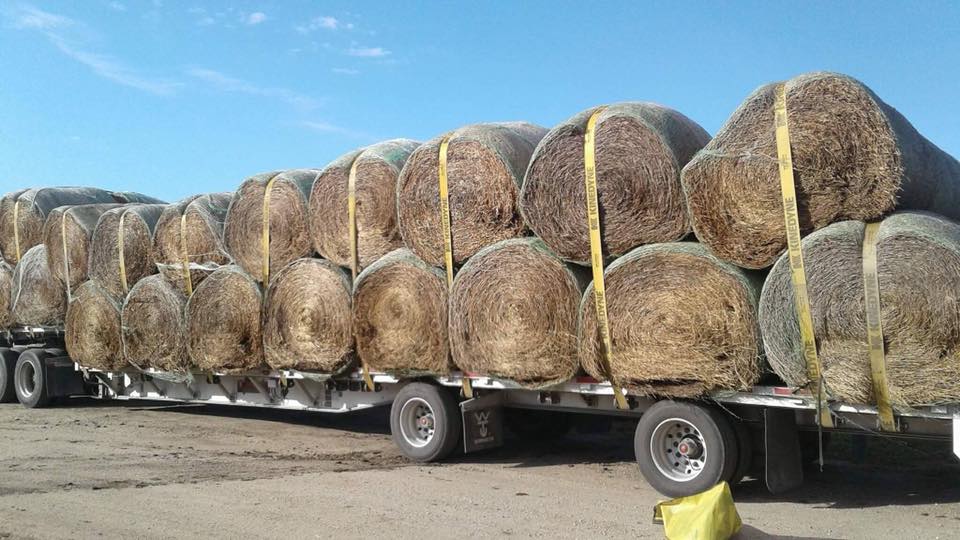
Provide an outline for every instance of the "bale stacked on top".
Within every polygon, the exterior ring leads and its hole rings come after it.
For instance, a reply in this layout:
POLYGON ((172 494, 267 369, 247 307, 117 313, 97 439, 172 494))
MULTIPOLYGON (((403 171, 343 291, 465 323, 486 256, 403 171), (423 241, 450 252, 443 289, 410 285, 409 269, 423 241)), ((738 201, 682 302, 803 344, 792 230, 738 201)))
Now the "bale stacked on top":
POLYGON ((95 205, 67 206, 60 207, 50 212, 45 223, 43 231, 43 242, 47 247, 47 259, 50 270, 54 276, 66 285, 68 292, 87 280, 92 236, 100 216, 107 211, 122 206, 117 204, 97 204, 95 205))
POLYGON ((357 353, 372 371, 405 375, 449 373, 453 367, 450 361, 448 344, 447 303, 447 286, 445 273, 421 260, 406 248, 400 248, 382 257, 361 272, 354 285, 353 300, 353 322, 357 353))
MULTIPOLYGON (((810 73, 786 81, 786 97, 801 230, 804 234, 843 219, 871 220, 898 208, 930 210, 952 218, 960 217, 960 164, 918 133, 900 113, 886 104, 863 84, 849 77, 831 73, 810 73)), ((780 191, 773 108, 777 84, 769 84, 757 90, 743 102, 704 150, 687 165, 681 175, 695 232, 719 257, 748 268, 764 268, 774 263, 787 244, 780 191)))
POLYGON ((294 261, 281 270, 272 278, 264 300, 263 338, 266 363, 275 369, 292 369, 330 374, 336 374, 348 367, 352 360, 353 342, 351 318, 351 295, 350 278, 343 270, 327 260, 305 258, 294 261))
MULTIPOLYGON (((667 243, 639 247, 613 262, 604 272, 612 351, 611 369, 616 382, 639 394, 673 397, 696 397, 716 389, 746 389, 757 382, 761 372, 760 336, 756 312, 760 286, 741 269, 717 259, 700 243, 667 243)), ((593 284, 585 292, 580 306, 579 349, 581 364, 591 376, 602 380, 607 378, 602 366, 603 347, 598 333, 593 284)))
POLYGON ((122 335, 122 352, 125 360, 142 369, 151 368, 169 372, 185 372, 190 366, 187 350, 186 296, 179 287, 169 282, 161 275, 153 275, 140 280, 131 290, 123 303, 121 311, 122 335))
POLYGON ((78 287, 67 309, 65 329, 65 342, 68 355, 75 361, 85 368, 109 371, 121 369, 127 365, 123 358, 121 347, 121 329, 120 304, 116 297, 93 281, 88 281, 78 287))
POLYGON ((16 266, 12 278, 10 297, 11 322, 20 325, 55 326, 63 323, 67 305, 66 291, 63 284, 54 277, 47 264, 46 246, 40 244, 27 251, 16 266))
POLYGON ((582 288, 579 277, 537 238, 523 238, 502 241, 479 251, 459 271, 451 291, 449 317, 450 346, 454 363, 463 370, 512 380, 525 386, 540 387, 569 380, 579 369, 577 354, 577 314, 582 288))
POLYGON ((187 304, 188 351, 192 363, 200 369, 217 372, 239 372, 256 370, 263 367, 263 352, 261 326, 261 312, 262 298, 259 286, 255 280, 235 265, 219 268, 199 284, 187 304))
POLYGON ((184 291, 190 291, 215 269, 229 263, 230 259, 222 240, 224 224, 233 193, 216 193, 189 197, 165 208, 157 222, 153 241, 156 263, 162 273, 184 291))
POLYGON ((104 290, 118 299, 122 299, 137 281, 156 272, 153 253, 153 231, 158 220, 166 205, 152 204, 148 205, 128 205, 106 211, 99 219, 92 237, 89 259, 89 278, 97 282, 104 290))
POLYGON ((0 329, 9 327, 11 320, 10 307, 14 269, 6 262, 0 259, 0 329))
POLYGON ((351 168, 356 160, 356 223, 357 250, 360 267, 365 267, 392 250, 402 246, 396 215, 396 193, 397 177, 411 153, 421 143, 408 139, 393 139, 345 154, 324 168, 314 183, 310 196, 310 227, 315 250, 325 258, 345 267, 350 267, 352 263, 348 213, 348 181, 351 168))
MULTIPOLYGON (((680 181, 680 170, 710 139, 709 134, 697 124, 677 111, 656 104, 628 102, 606 106, 597 117, 595 132, 595 147, 598 194, 603 244, 608 256, 619 256, 640 245, 680 240, 691 231, 680 181)), ((551 130, 538 145, 526 174, 520 198, 521 209, 527 225, 564 259, 582 264, 589 264, 590 256, 584 181, 584 135, 589 118, 599 109, 593 108, 575 115, 551 130)))
POLYGON ((401 172, 397 186, 397 198, 399 226, 405 245, 426 262, 438 266, 443 264, 443 239, 439 193, 439 150, 442 140, 448 139, 447 168, 454 262, 460 264, 483 247, 504 239, 521 236, 526 229, 517 205, 524 172, 534 149, 547 130, 528 123, 503 123, 499 124, 478 124, 464 127, 427 142, 414 151, 401 172))
POLYGON ((294 260, 311 255, 313 249, 310 235, 308 215, 308 200, 313 183, 320 171, 309 169, 294 170, 259 174, 244 181, 234 195, 229 208, 224 229, 224 241, 228 251, 236 263, 253 278, 261 282, 265 281, 263 268, 264 214, 268 214, 269 231, 268 238, 269 274, 273 274, 294 260), (264 205, 267 185, 271 186, 268 205, 264 205))
POLYGON ((82 205, 104 203, 160 203, 161 201, 141 194, 129 192, 113 192, 95 188, 64 187, 60 188, 44 188, 24 190, 11 193, 0 199, 0 249, 10 263, 15 262, 32 247, 43 242, 43 227, 49 213, 56 208, 67 205, 82 205))
MULTIPOLYGON (((903 212, 883 220, 878 233, 877 252, 881 316, 884 339, 887 378, 892 402, 900 407, 957 402, 960 398, 960 266, 960 225, 933 214, 903 212)), ((872 386, 865 311, 862 248, 864 224, 858 221, 846 221, 831 225, 806 237, 802 242, 815 336, 828 392, 833 396, 853 403, 875 403, 872 386)), ((760 318, 767 357, 774 371, 789 385, 804 386, 808 379, 799 336, 788 259, 785 254, 774 266, 766 280, 760 304, 760 318)))

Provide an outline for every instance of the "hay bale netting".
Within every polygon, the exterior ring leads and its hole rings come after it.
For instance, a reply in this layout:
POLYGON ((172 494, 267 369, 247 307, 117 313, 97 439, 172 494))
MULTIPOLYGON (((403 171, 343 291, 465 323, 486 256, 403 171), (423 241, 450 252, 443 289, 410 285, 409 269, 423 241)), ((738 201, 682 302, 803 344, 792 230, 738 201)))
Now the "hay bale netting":
POLYGON ((179 287, 168 281, 161 275, 153 275, 140 280, 131 290, 123 303, 121 311, 122 349, 124 360, 140 368, 152 368, 169 372, 186 372, 190 366, 187 350, 186 296, 179 287))
MULTIPOLYGON (((788 116, 801 230, 805 234, 842 219, 869 220, 881 217, 895 208, 929 210, 954 218, 960 217, 960 163, 923 137, 900 113, 880 100, 869 88, 852 78, 834 73, 808 73, 785 82, 788 116)), ((787 245, 780 190, 773 109, 777 83, 760 87, 740 105, 713 139, 683 170, 682 180, 695 233, 719 257, 747 268, 764 268, 774 263, 787 245)))
POLYGON ((10 306, 12 290, 13 277, 14 269, 6 262, 0 259, 0 329, 9 327, 11 320, 10 306))
POLYGON ((235 264, 217 269, 197 287, 187 304, 188 350, 192 364, 203 370, 219 372, 246 372, 264 368, 261 326, 261 313, 262 297, 258 283, 235 264))
POLYGON ((68 289, 76 287, 87 280, 88 274, 90 246, 94 230, 101 215, 105 212, 121 206, 117 204, 99 204, 97 205, 65 206, 57 208, 49 213, 43 229, 43 242, 47 247, 47 259, 50 270, 54 276, 66 285, 68 289), (64 255, 64 247, 66 247, 66 259, 64 255))
POLYGON ((153 252, 153 232, 160 216, 167 205, 153 204, 149 205, 128 205, 106 211, 99 219, 92 237, 89 258, 89 278, 95 281, 109 293, 119 298, 125 296, 131 287, 141 279, 157 272, 153 252), (122 241, 123 266, 121 272, 121 255, 120 244, 121 223, 123 236, 122 241))
MULTIPOLYGON (((931 214, 905 212, 892 215, 883 221, 878 232, 877 250, 882 329, 884 336, 887 378, 892 402, 900 407, 960 402, 960 281, 960 225, 931 214)), ((865 316, 862 262, 863 222, 845 220, 809 235, 802 242, 814 330, 827 388, 832 396, 854 403, 874 404, 865 316)), ((804 386, 808 380, 799 337, 788 259, 785 254, 773 267, 764 286, 760 306, 760 319, 768 361, 775 372, 790 386, 804 386)))
POLYGON ((405 245, 426 262, 438 266, 443 264, 443 240, 438 183, 439 148, 443 139, 448 137, 447 168, 454 262, 460 264, 483 247, 498 241, 523 235, 526 228, 519 212, 518 199, 525 171, 533 150, 546 132, 544 128, 526 123, 502 123, 498 124, 478 124, 464 127, 427 142, 414 151, 401 172, 397 186, 397 200, 399 227, 405 245))
POLYGON ((263 341, 266 363, 275 369, 292 369, 330 374, 339 373, 348 367, 353 359, 353 343, 350 277, 340 268, 327 260, 304 258, 292 262, 272 277, 264 301, 263 341))
POLYGON ((10 292, 10 304, 11 322, 20 325, 47 326, 56 326, 63 323, 67 305, 66 291, 63 284, 54 277, 47 264, 46 246, 40 244, 27 251, 14 269, 10 292))
POLYGON ((450 298, 449 319, 450 346, 453 362, 464 371, 508 379, 526 386, 539 387, 567 381, 575 375, 579 368, 576 333, 578 308, 583 287, 586 283, 585 272, 576 273, 535 237, 502 241, 481 250, 461 268, 454 282, 450 298))
POLYGON ((361 272, 354 285, 353 300, 353 323, 357 354, 371 370, 401 375, 432 374, 446 374, 455 369, 450 360, 448 343, 447 302, 447 284, 444 272, 422 261, 406 248, 401 248, 382 257, 361 272))
POLYGON ((310 169, 294 170, 259 174, 244 181, 234 195, 229 208, 224 229, 224 241, 228 251, 237 265, 258 281, 264 281, 263 268, 264 199, 267 185, 272 183, 269 206, 269 271, 271 275, 296 259, 311 255, 313 248, 310 234, 308 214, 308 202, 310 191, 319 171, 310 169))
MULTIPOLYGON (((598 195, 602 224, 603 245, 608 255, 619 256, 640 245, 680 240, 691 231, 680 181, 680 170, 710 139, 709 134, 697 124, 677 111, 656 104, 628 102, 609 105, 598 115, 595 136, 598 195)), ((589 265, 590 255, 584 181, 584 135, 588 120, 597 109, 593 108, 575 115, 550 131, 538 145, 526 174, 520 200, 521 209, 527 225, 564 259, 589 265)))
MULTIPOLYGON (((639 247, 613 262, 605 271, 606 298, 612 345, 611 370, 618 383, 638 394, 672 397, 696 397, 717 389, 745 390, 757 382, 762 371, 760 335, 756 312, 760 289, 759 280, 744 271, 713 256, 703 245, 695 243, 666 243, 639 247)), ((581 303, 578 332, 580 363, 590 375, 601 380, 607 378, 602 367, 602 346, 598 331, 593 284, 585 292, 581 303)))
POLYGON ((10 263, 17 262, 17 240, 19 240, 19 254, 23 254, 32 247, 42 242, 44 224, 50 212, 59 207, 67 205, 84 205, 106 203, 162 203, 158 199, 131 192, 113 192, 95 188, 74 187, 30 189, 11 193, 0 199, 0 249, 10 263), (14 218, 15 213, 17 217, 16 224, 14 218))
POLYGON ((65 342, 68 355, 75 361, 86 368, 110 371, 122 369, 128 365, 123 358, 121 347, 121 307, 119 299, 93 281, 88 281, 78 287, 67 309, 65 329, 65 342))
POLYGON ((229 264, 230 258, 222 241, 223 229, 226 215, 233 193, 216 193, 190 197, 165 208, 157 222, 154 234, 154 254, 159 271, 184 291, 188 290, 184 272, 184 263, 186 258, 189 274, 191 289, 195 287, 208 275, 218 267, 229 264))
POLYGON ((345 154, 324 168, 314 183, 310 196, 310 228, 315 249, 322 257, 349 268, 353 262, 350 247, 348 210, 348 178, 352 166, 356 160, 356 196, 357 250, 360 267, 365 267, 385 254, 403 245, 397 225, 396 200, 397 179, 407 159, 420 143, 409 139, 393 139, 345 154))

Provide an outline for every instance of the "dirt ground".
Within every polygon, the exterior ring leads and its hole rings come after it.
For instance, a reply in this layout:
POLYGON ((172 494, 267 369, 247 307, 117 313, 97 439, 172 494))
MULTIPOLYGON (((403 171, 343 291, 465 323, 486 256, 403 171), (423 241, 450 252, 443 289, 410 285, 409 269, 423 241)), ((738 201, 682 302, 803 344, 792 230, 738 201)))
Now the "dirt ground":
MULTIPOLYGON (((662 538, 662 529, 651 522, 653 504, 662 498, 645 484, 633 460, 629 425, 605 435, 573 433, 555 442, 514 439, 497 451, 460 457, 443 464, 423 466, 407 462, 391 444, 386 409, 340 416, 233 408, 71 400, 68 407, 29 411, 18 405, 0 405, 0 538, 174 537, 365 538, 541 537, 546 538, 621 537, 662 538)), ((739 538, 960 538, 960 468, 945 449, 928 443, 911 445, 870 438, 865 447, 835 439, 825 473, 809 472, 805 487, 783 496, 770 496, 759 481, 749 481, 735 488, 736 504, 745 524, 739 538)))

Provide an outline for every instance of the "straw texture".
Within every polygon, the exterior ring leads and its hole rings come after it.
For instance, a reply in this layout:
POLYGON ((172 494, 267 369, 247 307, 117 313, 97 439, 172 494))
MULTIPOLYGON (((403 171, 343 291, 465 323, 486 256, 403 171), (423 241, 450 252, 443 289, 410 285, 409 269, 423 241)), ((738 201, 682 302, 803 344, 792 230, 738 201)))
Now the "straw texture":
POLYGON ((200 369, 224 373, 258 370, 264 367, 260 316, 262 301, 260 289, 256 281, 238 267, 232 265, 220 268, 210 275, 197 287, 187 304, 188 350, 192 363, 200 369))
POLYGON ((231 263, 222 239, 224 224, 233 193, 214 193, 193 196, 166 207, 157 222, 153 242, 156 264, 161 273, 183 291, 188 291, 184 273, 184 263, 186 263, 193 289, 208 275, 219 267, 231 263))
POLYGON ((190 366, 187 350, 186 295, 176 286, 159 274, 144 278, 134 285, 123 304, 121 312, 123 357, 130 363, 142 369, 151 368, 169 372, 186 372, 190 366))
POLYGON ((118 298, 124 297, 132 286, 141 279, 157 272, 153 254, 153 231, 159 217, 167 205, 129 205, 104 212, 98 221, 92 237, 88 271, 90 279, 97 282, 108 293, 118 298), (121 219, 123 228, 122 250, 123 258, 123 267, 121 267, 120 231, 121 219))
POLYGON ((65 329, 65 344, 69 356, 83 367, 108 371, 118 370, 127 366, 121 351, 121 330, 120 303, 117 298, 93 281, 88 281, 78 288, 67 310, 65 329))
POLYGON ((10 309, 12 322, 20 325, 55 326, 63 323, 67 305, 65 288, 52 274, 47 264, 46 247, 42 243, 27 251, 14 269, 12 280, 10 298, 10 309))
POLYGON ((70 288, 76 287, 88 279, 89 257, 93 233, 99 219, 104 212, 123 206, 118 204, 98 204, 96 205, 66 206, 57 208, 49 213, 43 229, 43 242, 47 247, 47 259, 50 270, 54 276, 70 288), (64 256, 64 246, 66 246, 66 260, 64 256))

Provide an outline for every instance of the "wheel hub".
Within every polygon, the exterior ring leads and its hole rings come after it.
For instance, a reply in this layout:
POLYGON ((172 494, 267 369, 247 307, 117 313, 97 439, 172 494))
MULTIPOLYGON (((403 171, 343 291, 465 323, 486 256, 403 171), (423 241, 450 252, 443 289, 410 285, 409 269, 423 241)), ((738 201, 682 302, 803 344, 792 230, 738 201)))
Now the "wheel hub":
POLYGON ((678 445, 677 450, 683 457, 690 459, 696 459, 702 454, 702 447, 697 439, 690 437, 684 437, 678 445))

